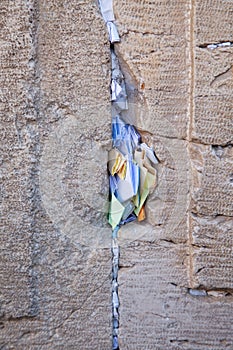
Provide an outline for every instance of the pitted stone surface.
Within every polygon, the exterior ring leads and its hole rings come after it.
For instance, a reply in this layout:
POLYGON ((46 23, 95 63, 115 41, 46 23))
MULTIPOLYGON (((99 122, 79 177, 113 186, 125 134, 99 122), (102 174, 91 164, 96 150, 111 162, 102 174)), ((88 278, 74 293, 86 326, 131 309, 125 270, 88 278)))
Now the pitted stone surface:
MULTIPOLYGON (((1 55, 1 94, 0 98, 2 154, 1 173, 2 179, 1 254, 0 281, 1 289, 0 348, 21 350, 74 349, 111 349, 111 229, 107 226, 102 204, 108 193, 106 178, 106 156, 111 137, 111 117, 109 95, 110 74, 109 47, 107 32, 96 2, 91 0, 73 1, 2 1, 0 25, 1 55)), ((177 1, 114 0, 114 11, 122 41, 116 48, 126 79, 130 102, 134 104, 134 121, 148 144, 153 146, 160 161, 158 172, 158 188, 147 203, 147 222, 122 228, 119 233, 121 248, 119 277, 120 315, 120 349, 152 349, 219 350, 232 348, 232 309, 233 303, 232 288, 232 47, 209 50, 208 44, 232 41, 232 1, 189 0, 177 1)))
POLYGON ((99 207, 108 194, 106 164, 108 143, 111 137, 111 120, 108 108, 110 67, 106 31, 97 6, 93 1, 58 1, 12 2, 4 1, 0 4, 2 9, 1 24, 3 28, 1 32, 2 53, 1 66, 1 110, 3 161, 1 170, 3 174, 3 198, 1 245, 1 326, 0 349, 111 349, 111 229, 107 227, 105 215, 101 210, 96 214, 96 202, 94 208, 89 201, 95 200, 99 207), (100 242, 101 230, 109 234, 109 241, 94 245, 95 236, 100 242), (55 212, 56 208, 60 208, 60 213, 67 213, 71 219, 58 220, 60 214, 55 212), (56 176, 62 179, 57 193, 56 176), (98 220, 93 222, 93 210, 98 220), (77 226, 71 221, 78 217, 77 226), (92 158, 95 151, 98 162, 92 158), (56 161, 59 156, 60 163, 58 168, 56 161), (91 196, 90 187, 95 195, 91 196))

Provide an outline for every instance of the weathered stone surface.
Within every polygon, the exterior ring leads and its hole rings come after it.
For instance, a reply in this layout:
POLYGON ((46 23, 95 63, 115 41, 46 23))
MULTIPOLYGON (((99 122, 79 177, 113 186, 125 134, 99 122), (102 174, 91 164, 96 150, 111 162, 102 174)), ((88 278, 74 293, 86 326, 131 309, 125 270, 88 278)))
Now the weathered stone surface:
POLYGON ((201 286, 209 290, 213 289, 222 290, 232 289, 233 287, 232 273, 233 269, 232 255, 233 237, 233 218, 229 218, 220 215, 215 218, 206 216, 207 217, 199 217, 195 215, 192 215, 191 222, 191 229, 192 233, 191 248, 193 263, 193 269, 191 278, 192 286, 193 288, 201 286))
POLYGON ((193 139, 203 143, 217 145, 224 145, 232 142, 233 116, 232 112, 233 106, 232 100, 233 82, 233 57, 233 48, 221 48, 213 50, 197 48, 196 53, 195 68, 196 72, 195 95, 195 112, 192 135, 193 139))
POLYGON ((26 6, 19 1, 15 1, 11 6, 5 0, 1 4, 2 13, 1 18, 1 54, 0 65, 1 69, 0 80, 1 89, 0 102, 1 126, 0 130, 1 138, 1 197, 2 201, 1 214, 1 258, 0 275, 1 295, 0 299, 1 309, 1 315, 7 315, 7 317, 21 317, 36 313, 33 303, 33 295, 34 291, 32 271, 32 245, 33 207, 32 194, 34 190, 34 186, 31 176, 31 161, 30 148, 31 144, 30 137, 30 130, 24 117, 27 112, 28 100, 27 84, 30 77, 30 72, 28 68, 28 59, 30 55, 31 46, 29 34, 28 15, 26 6))
MULTIPOLYGON (((111 266, 110 243, 111 231, 106 222, 104 203, 108 194, 106 163, 110 137, 109 70, 109 46, 105 26, 95 1, 89 0, 75 1, 1 1, 0 37, 2 52, 0 81, 1 87, 2 179, 2 218, 0 283, 1 287, 0 349, 102 349, 111 349, 111 266)), ((119 278, 120 314, 120 349, 153 349, 219 350, 232 348, 232 224, 232 78, 232 48, 209 50, 207 44, 232 40, 232 1, 200 1, 136 1, 114 0, 114 8, 122 42, 115 46, 126 78, 130 105, 129 113, 148 145, 153 146, 160 161, 158 165, 158 186, 147 202, 147 222, 130 224, 119 231, 121 248, 119 278)))
POLYGON ((211 43, 233 42, 233 35, 232 31, 233 19, 232 13, 233 9, 233 5, 231 1, 226 1, 220 2, 207 0, 203 1, 199 0, 195 2, 195 39, 193 45, 195 52, 195 57, 194 61, 195 71, 194 104, 195 114, 194 112, 192 138, 204 143, 222 145, 232 142, 233 115, 232 112, 233 106, 232 102, 233 80, 232 65, 233 67, 233 48, 220 48, 212 50, 205 47, 211 43))
POLYGON ((109 101, 109 51, 104 25, 97 6, 91 1, 73 2, 55 1, 15 2, 0 4, 5 11, 2 17, 4 48, 1 63, 1 80, 4 92, 1 108, 3 125, 3 177, 4 181, 3 194, 3 248, 1 270, 1 331, 0 348, 5 349, 111 349, 111 257, 110 244, 111 230, 107 226, 101 206, 108 192, 106 170, 106 158, 111 126, 110 112, 107 108, 109 101), (58 189, 56 179, 61 179, 58 189), (91 197, 90 187, 94 193, 91 197))
POLYGON ((144 100, 144 107, 150 111, 150 118, 145 115, 143 119, 137 120, 136 125, 140 128, 151 132, 156 135, 158 134, 170 137, 174 135, 180 138, 185 138, 187 134, 187 118, 189 83, 189 68, 186 55, 187 45, 186 29, 189 23, 186 17, 188 12, 188 3, 184 1, 164 3, 160 1, 151 1, 147 3, 144 1, 133 1, 129 2, 122 0, 116 0, 114 3, 116 18, 120 33, 122 37, 122 41, 117 47, 119 53, 125 63, 136 81, 136 87, 144 100))
POLYGON ((219 215, 232 216, 233 211, 232 202, 233 189, 232 184, 232 172, 233 148, 231 145, 226 147, 216 146, 208 146, 193 144, 190 149, 193 180, 192 205, 192 211, 201 215, 206 215, 215 216, 219 215))
POLYGON ((187 282, 186 267, 187 251, 185 245, 177 245, 172 243, 160 241, 149 245, 143 242, 136 242, 121 251, 121 267, 119 271, 120 287, 121 314, 120 342, 120 349, 183 349, 187 350, 218 349, 232 349, 232 306, 233 300, 232 296, 224 297, 209 296, 205 297, 192 297, 187 290, 187 282))
POLYGON ((191 225, 190 229, 191 233, 191 248, 193 263, 193 271, 191 271, 191 282, 193 286, 203 286, 206 288, 215 288, 219 289, 232 288, 232 273, 233 269, 232 262, 232 214, 233 210, 232 205, 232 181, 231 177, 232 171, 232 146, 224 147, 193 144, 191 148, 192 169, 193 179, 191 210, 193 214, 190 219, 191 225))
MULTIPOLYGON (((131 225, 120 230, 121 254, 120 260, 119 283, 120 283, 120 349, 222 349, 224 347, 231 349, 232 343, 231 335, 232 325, 229 309, 232 309, 232 264, 231 265, 232 224, 229 216, 232 215, 231 147, 218 147, 217 145, 225 145, 232 141, 232 48, 211 51, 203 47, 210 43, 231 40, 227 34, 224 39, 219 39, 219 31, 211 32, 212 23, 218 21, 226 10, 226 18, 230 18, 228 4, 224 10, 224 4, 217 6, 211 17, 208 11, 205 13, 201 9, 209 8, 207 2, 197 2, 196 7, 188 2, 161 2, 159 0, 147 4, 143 1, 129 3, 125 1, 115 1, 117 20, 123 38, 118 50, 128 75, 135 76, 134 82, 143 97, 141 100, 151 113, 149 117, 137 118, 138 127, 153 134, 145 134, 147 143, 152 143, 161 162, 158 167, 158 187, 147 202, 148 224, 131 225), (170 141, 181 137, 187 138, 189 142, 176 146, 170 141), (189 293, 189 288, 198 288, 204 291, 189 293), (189 167, 189 194, 187 189, 187 170, 189 167), (167 225, 172 217, 174 227, 167 225), (193 297, 194 294, 207 295, 203 297, 193 297), (207 12, 211 19, 204 21, 207 12), (180 220, 178 225, 174 218, 178 217, 180 220), (181 196, 177 197, 178 188, 181 196)), ((229 28, 228 20, 223 32, 226 34, 229 28)), ((219 28, 224 25, 219 23, 219 28)))
POLYGON ((232 29, 233 21, 232 12, 233 8, 232 1, 227 0, 220 2, 213 0, 195 0, 195 29, 196 39, 197 45, 216 43, 222 42, 233 41, 233 36, 232 29))
POLYGON ((190 218, 190 243, 191 261, 190 282, 192 286, 202 286, 208 289, 227 289, 232 288, 232 222, 231 218, 233 213, 232 202, 232 132, 233 128, 232 101, 232 47, 211 50, 206 47, 208 44, 232 41, 232 3, 228 2, 223 3, 211 2, 212 12, 208 19, 206 10, 211 3, 208 1, 196 1, 196 32, 194 44, 195 51, 194 68, 195 73, 194 88, 194 112, 191 127, 191 137, 196 143, 190 147, 190 156, 192 173, 191 210, 193 214, 190 218), (224 17, 224 26, 222 20, 224 17))

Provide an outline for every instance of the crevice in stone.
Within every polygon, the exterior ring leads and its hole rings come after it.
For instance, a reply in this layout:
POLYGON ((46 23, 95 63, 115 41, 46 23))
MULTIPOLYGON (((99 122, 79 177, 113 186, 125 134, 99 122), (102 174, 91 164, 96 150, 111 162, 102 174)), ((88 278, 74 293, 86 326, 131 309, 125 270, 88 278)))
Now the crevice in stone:
POLYGON ((207 292, 208 296, 217 297, 233 297, 233 289, 211 289, 207 290, 207 292))
POLYGON ((145 203, 150 191, 156 186, 156 170, 155 165, 159 162, 152 148, 142 141, 142 137, 138 130, 135 126, 141 121, 143 126, 143 114, 142 107, 145 108, 146 104, 143 92, 145 86, 144 82, 137 79, 121 56, 115 45, 120 40, 116 26, 113 11, 112 1, 99 0, 100 9, 107 26, 109 34, 111 62, 111 85, 110 85, 112 113, 112 148, 109 154, 108 171, 109 169, 110 191, 109 222, 112 227, 112 331, 112 350, 119 350, 119 345, 118 341, 119 319, 118 276, 119 267, 120 250, 118 239, 118 231, 121 226, 129 223, 135 220, 142 221, 146 218, 145 207, 145 203))
MULTIPOLYGON (((152 31, 141 31, 133 29, 126 28, 128 29, 126 30, 122 33, 121 32, 121 37, 127 36, 127 35, 131 33, 143 35, 141 36, 155 36, 160 37, 164 35, 165 35, 167 34, 164 32, 156 33, 152 31)), ((172 34, 168 34, 166 35, 171 35, 172 34)))
POLYGON ((203 248, 204 249, 208 249, 209 247, 205 245, 201 245, 193 243, 191 244, 192 248, 197 248, 198 249, 203 248))
POLYGON ((170 339, 170 343, 176 343, 180 345, 180 344, 189 343, 189 340, 187 339, 170 339))
POLYGON ((228 148, 232 148, 233 146, 232 142, 227 143, 229 144, 221 145, 211 145, 212 153, 219 159, 221 159, 224 154, 224 149, 228 148))
MULTIPOLYGON (((200 140, 194 137, 188 142, 198 145, 208 146, 212 146, 212 143, 208 143, 203 140, 200 140)), ((216 144, 216 146, 227 147, 232 145, 232 140, 229 140, 223 143, 220 143, 216 144)))
POLYGON ((7 316, 4 314, 0 316, 1 323, 0 324, 0 330, 2 326, 3 329, 4 327, 4 322, 16 322, 24 320, 33 320, 36 315, 32 314, 25 315, 19 316, 7 316))
POLYGON ((17 139, 18 137, 18 142, 19 146, 18 149, 22 149, 24 148, 23 145, 22 128, 23 127, 21 127, 19 122, 18 121, 18 117, 17 113, 14 117, 14 122, 16 131, 17 139))
POLYGON ((36 218, 40 205, 39 180, 39 170, 40 144, 38 127, 40 96, 40 79, 38 65, 38 37, 39 15, 39 4, 38 0, 27 0, 26 5, 28 9, 29 17, 29 31, 31 43, 31 50, 28 62, 28 66, 30 75, 30 79, 28 85, 26 112, 26 124, 27 134, 30 141, 29 146, 29 153, 31 165, 28 183, 28 196, 31 206, 31 222, 30 224, 31 240, 30 248, 31 252, 31 266, 29 267, 30 285, 30 297, 31 301, 30 316, 34 317, 38 315, 39 309, 38 279, 36 270, 38 250, 38 244, 36 238, 36 218))
POLYGON ((170 282, 171 285, 175 287, 178 287, 178 284, 174 283, 175 282, 170 282))
POLYGON ((232 297, 233 295, 233 289, 229 288, 207 288, 200 287, 196 288, 188 288, 187 290, 188 294, 189 294, 194 297, 217 297, 215 298, 222 297, 232 297))
MULTIPOLYGON (((206 268, 205 266, 200 268, 196 271, 196 274, 200 273, 202 270, 206 268)), ((204 247, 205 247, 205 246, 204 245, 204 247)))
POLYGON ((121 265, 119 262, 119 271, 123 272, 126 271, 133 269, 135 266, 135 264, 129 265, 121 265))
POLYGON ((198 45, 199 48, 204 49, 208 49, 213 50, 219 48, 224 48, 231 47, 233 46, 233 42, 229 41, 219 41, 221 42, 213 43, 206 43, 198 45))
POLYGON ((162 239, 160 240, 174 245, 177 244, 178 244, 178 243, 171 239, 162 239))
POLYGON ((119 308, 118 287, 118 276, 119 264, 120 252, 118 243, 117 238, 113 238, 112 243, 112 349, 114 350, 118 350, 119 348, 118 338, 119 320, 119 308))

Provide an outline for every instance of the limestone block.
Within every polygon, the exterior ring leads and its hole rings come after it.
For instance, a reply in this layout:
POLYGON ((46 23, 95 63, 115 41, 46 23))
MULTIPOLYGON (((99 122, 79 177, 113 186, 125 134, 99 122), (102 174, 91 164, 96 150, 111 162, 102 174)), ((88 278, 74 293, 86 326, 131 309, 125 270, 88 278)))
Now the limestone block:
POLYGON ((149 3, 142 1, 135 1, 129 2, 122 0, 115 0, 114 4, 116 19, 121 36, 121 43, 117 47, 118 52, 122 59, 123 64, 125 63, 131 74, 136 80, 136 88, 144 101, 144 106, 149 110, 150 116, 136 121, 136 126, 155 134, 159 134, 169 137, 171 129, 175 137, 185 138, 187 130, 187 109, 189 86, 189 69, 186 55, 187 45, 186 36, 189 23, 186 17, 188 9, 186 1, 164 3, 156 0, 149 3), (171 127, 167 130, 167 122, 171 127))
POLYGON ((10 5, 4 0, 1 4, 2 11, 0 20, 1 26, 0 40, 1 44, 1 54, 0 65, 1 69, 0 80, 0 106, 1 126, 0 130, 1 138, 1 200, 1 255, 0 278, 1 291, 0 302, 0 315, 6 317, 20 317, 32 315, 36 313, 34 282, 32 270, 33 259, 32 254, 32 230, 34 217, 32 196, 34 191, 34 184, 31 178, 33 170, 31 166, 30 143, 30 132, 24 116, 27 112, 28 99, 27 92, 27 85, 30 78, 30 72, 28 68, 28 59, 30 55, 30 44, 27 7, 20 1, 15 1, 10 5))
POLYGON ((219 2, 215 0, 196 0, 195 3, 195 30, 197 45, 201 45, 206 44, 222 42, 233 41, 232 25, 233 25, 232 13, 233 7, 232 1, 228 0, 219 2))
POLYGON ((233 80, 233 48, 222 48, 211 50, 197 48, 196 52, 195 67, 196 74, 195 95, 195 114, 193 124, 193 128, 192 137, 199 142, 210 144, 224 145, 232 142, 233 116, 232 112, 233 106, 232 102, 233 80))
MULTIPOLYGON (((107 208, 104 204, 108 195, 107 156, 111 135, 111 117, 109 95, 110 68, 107 32, 95 0, 10 1, 2 0, 0 27, 1 54, 0 95, 2 155, 2 218, 0 282, 1 286, 0 349, 72 349, 111 349, 111 262, 110 243, 111 231, 106 221, 107 208)), ((120 247, 119 293, 120 301, 120 349, 153 349, 219 350, 232 348, 232 264, 231 260, 232 234, 232 111, 232 48, 207 49, 208 44, 232 40, 232 1, 200 1, 138 1, 114 0, 114 11, 122 42, 115 47, 125 76, 130 105, 129 114, 147 144, 153 147, 159 159, 157 187, 147 202, 147 221, 122 227, 119 233, 120 247), (197 296, 188 288, 200 288, 203 296, 197 296)))
POLYGON ((191 278, 192 286, 197 287, 201 286, 204 288, 209 290, 214 289, 223 290, 232 289, 232 277, 233 265, 232 260, 233 222, 232 218, 223 216, 217 216, 216 218, 210 217, 200 217, 193 215, 191 219, 191 225, 192 235, 191 248, 193 265, 193 269, 191 278))
POLYGON ((194 286, 204 286, 204 288, 218 288, 216 289, 232 288, 232 219, 231 221, 232 212, 232 146, 223 147, 219 146, 208 146, 193 144, 190 150, 193 177, 191 210, 193 214, 190 219, 191 221, 190 231, 191 235, 191 250, 192 258, 191 284, 194 286))
POLYGON ((200 215, 215 216, 219 215, 232 216, 232 196, 233 192, 232 183, 232 169, 233 149, 231 145, 226 147, 216 146, 208 146, 193 144, 190 149, 191 161, 193 173, 192 211, 200 215))
POLYGON ((232 295, 225 298, 212 296, 204 297, 194 297, 189 294, 186 285, 186 266, 187 262, 186 247, 183 245, 160 241, 155 244, 148 245, 143 242, 136 242, 121 250, 121 260, 119 273, 120 283, 121 323, 120 334, 120 349, 178 349, 192 350, 232 348, 232 308, 233 302, 232 295))
MULTIPOLYGON (((109 78, 110 80, 109 50, 108 39, 103 20, 99 12, 97 5, 92 1, 71 2, 58 0, 60 1, 40 2, 40 22, 38 42, 38 47, 39 71, 41 75, 41 97, 44 101, 44 107, 50 110, 56 106, 59 100, 59 108, 65 112, 74 113, 79 109, 92 106, 94 111, 95 106, 105 106, 109 104, 109 78)), ((106 124, 107 120, 110 126, 111 121, 106 114, 98 120, 99 126, 106 124)), ((89 118, 90 125, 92 126, 93 119, 89 118)))
POLYGON ((5 33, 1 34, 1 40, 5 39, 3 53, 6 57, 11 56, 11 60, 1 60, 2 72, 0 79, 6 94, 2 103, 4 142, 4 176, 8 181, 3 189, 4 198, 3 215, 3 277, 1 272, 1 290, 3 298, 0 347, 6 349, 109 349, 111 345, 111 231, 106 222, 106 213, 102 207, 108 193, 106 160, 111 134, 111 115, 109 107, 109 51, 105 26, 94 1, 41 1, 36 2, 5 2, 4 7, 7 18, 3 16, 5 33), (36 304, 36 313, 31 312, 36 304), (31 288, 35 293, 31 297, 31 288))
POLYGON ((226 144, 232 142, 232 122, 233 118, 232 113, 232 101, 233 73, 232 69, 233 61, 232 56, 233 48, 220 48, 212 50, 208 49, 206 45, 216 43, 229 42, 233 42, 232 31, 232 16, 233 6, 231 1, 225 1, 221 2, 209 0, 201 1, 197 0, 195 4, 195 39, 194 43, 195 57, 194 61, 195 71, 195 77, 194 100, 195 111, 193 123, 193 130, 192 137, 201 142, 209 144, 226 144))

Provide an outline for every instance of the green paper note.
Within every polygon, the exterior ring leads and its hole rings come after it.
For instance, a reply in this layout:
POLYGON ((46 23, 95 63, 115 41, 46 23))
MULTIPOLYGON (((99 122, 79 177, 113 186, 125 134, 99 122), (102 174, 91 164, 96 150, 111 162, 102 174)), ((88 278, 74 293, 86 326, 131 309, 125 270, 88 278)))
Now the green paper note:
POLYGON ((120 223, 122 216, 124 212, 125 208, 117 199, 114 195, 113 193, 112 196, 110 205, 109 218, 109 222, 113 229, 120 223))

